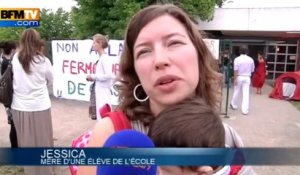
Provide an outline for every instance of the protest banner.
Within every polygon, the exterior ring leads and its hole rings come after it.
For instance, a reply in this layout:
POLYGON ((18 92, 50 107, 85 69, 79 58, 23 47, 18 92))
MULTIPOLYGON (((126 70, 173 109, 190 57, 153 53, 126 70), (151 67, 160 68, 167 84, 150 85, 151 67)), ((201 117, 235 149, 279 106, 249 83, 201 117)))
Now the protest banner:
MULTIPOLYGON (((61 98, 72 99, 85 101, 89 101, 90 93, 90 87, 92 83, 86 80, 86 76, 90 74, 94 74, 95 72, 96 61, 99 59, 99 55, 92 48, 93 40, 53 40, 52 43, 53 69, 54 80, 53 85, 53 96, 61 98)), ((105 50, 105 54, 109 55, 109 64, 106 64, 111 66, 111 70, 114 75, 116 75, 118 71, 119 67, 119 60, 123 47, 123 41, 119 40, 109 40, 109 47, 105 50)), ((118 100, 118 92, 115 86, 111 86, 111 98, 110 100, 112 105, 116 105, 118 100)))
MULTIPOLYGON (((92 48, 93 40, 53 40, 52 43, 53 71, 54 76, 53 89, 53 96, 60 98, 71 99, 85 101, 89 101, 90 95, 90 87, 92 83, 86 80, 86 76, 90 74, 95 74, 94 69, 96 65, 96 61, 99 59, 99 55, 92 48)), ((119 70, 119 62, 122 50, 123 50, 123 40, 110 40, 109 45, 105 52, 109 57, 109 64, 111 67, 111 71, 115 76, 119 70)), ((211 39, 205 39, 205 42, 212 53, 216 59, 218 59, 219 51, 219 40, 211 39)), ((111 88, 111 95, 109 100, 111 103, 111 105, 118 105, 118 93, 117 86, 115 83, 111 88)))

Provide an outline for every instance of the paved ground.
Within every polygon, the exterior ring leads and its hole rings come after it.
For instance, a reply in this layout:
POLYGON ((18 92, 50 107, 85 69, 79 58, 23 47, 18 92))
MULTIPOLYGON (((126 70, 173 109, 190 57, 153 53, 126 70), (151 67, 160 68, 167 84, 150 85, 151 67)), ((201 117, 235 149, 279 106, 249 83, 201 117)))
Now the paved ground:
MULTIPOLYGON (((250 147, 300 147, 300 112, 287 101, 276 100, 268 98, 266 94, 270 92, 271 88, 266 85, 263 91, 264 95, 256 95, 253 90, 251 93, 251 110, 248 116, 243 116, 239 110, 233 111, 228 109, 228 115, 232 118, 228 119, 222 119, 227 123, 231 125, 236 129, 243 139, 246 145, 250 147)), ((70 146, 72 139, 92 127, 95 122, 87 118, 88 110, 88 103, 77 101, 52 98, 52 111, 54 132, 55 142, 55 146, 70 146)), ((273 175, 293 175, 300 174, 300 166, 260 166, 254 168, 257 174, 264 175, 272 174, 273 175)), ((7 124, 3 105, 0 108, 0 133, 0 147, 10 147, 8 136, 9 130, 9 125, 7 124)), ((0 167, 0 174, 18 175, 22 175, 22 169, 18 167, 0 167)), ((56 175, 69 175, 68 167, 56 167, 56 175)), ((226 93, 224 90, 223 95, 225 101, 226 97, 226 93)), ((221 112, 225 112, 223 108, 221 112)), ((232 93, 230 90, 230 97, 232 93)))
MULTIPOLYGON (((52 98, 52 113, 54 133, 54 142, 55 146, 60 147, 66 147, 70 146, 73 139, 79 135, 92 128, 95 122, 95 121, 88 118, 88 109, 89 103, 80 101, 59 99, 55 98, 52 98)), ((9 147, 10 145, 8 134, 9 134, 9 125, 7 124, 6 117, 3 106, 1 104, 0 111, 0 133, 1 131, 0 140, 0 147, 9 147)), ((0 175, 23 175, 22 171, 18 168, 0 168, 0 175)), ((56 175, 70 175, 68 167, 56 167, 56 175)))
MULTIPOLYGON (((242 115, 240 110, 232 111, 234 110, 229 110, 229 116, 234 119, 224 119, 223 121, 229 124, 235 128, 241 136, 247 147, 300 147, 300 111, 295 108, 290 102, 281 100, 277 100, 269 98, 268 97, 269 92, 272 90, 270 86, 265 86, 263 90, 264 95, 259 95, 255 94, 255 90, 253 88, 251 92, 250 103, 250 113, 246 116, 242 115)), ((257 174, 266 175, 293 175, 300 174, 300 166, 258 166, 254 168, 257 174)), ((230 97, 232 96, 232 92, 230 90, 230 97)))

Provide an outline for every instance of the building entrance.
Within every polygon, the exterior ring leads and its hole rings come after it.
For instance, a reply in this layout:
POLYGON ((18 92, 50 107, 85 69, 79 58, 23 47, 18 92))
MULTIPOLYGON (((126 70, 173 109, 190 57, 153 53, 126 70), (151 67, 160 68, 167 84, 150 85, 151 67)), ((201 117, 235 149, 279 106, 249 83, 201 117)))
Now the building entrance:
POLYGON ((267 62, 268 68, 267 67, 268 73, 267 79, 274 80, 283 73, 288 72, 294 72, 296 69, 298 54, 298 47, 297 40, 287 41, 278 41, 256 40, 231 40, 228 39, 220 41, 220 49, 221 49, 220 53, 223 53, 224 50, 228 50, 230 52, 230 56, 232 60, 241 54, 239 54, 239 47, 242 45, 247 45, 249 49, 249 56, 253 58, 256 63, 257 60, 257 54, 260 50, 263 52, 267 62))

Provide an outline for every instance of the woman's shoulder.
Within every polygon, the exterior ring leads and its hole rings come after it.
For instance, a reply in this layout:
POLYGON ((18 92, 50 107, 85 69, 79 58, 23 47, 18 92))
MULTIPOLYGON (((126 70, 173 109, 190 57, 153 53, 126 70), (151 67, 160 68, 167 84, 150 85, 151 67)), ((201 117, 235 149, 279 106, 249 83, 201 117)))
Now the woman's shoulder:
POLYGON ((52 65, 49 58, 43 55, 35 55, 33 59, 35 61, 33 63, 41 65, 45 65, 49 66, 52 65))
POLYGON ((100 119, 94 126, 93 131, 92 129, 92 134, 91 139, 88 145, 88 147, 102 147, 107 139, 114 133, 115 133, 114 126, 112 120, 108 117, 107 117, 100 119))
POLYGON ((106 54, 102 54, 101 57, 102 58, 109 58, 109 56, 110 58, 109 53, 104 53, 106 54))
POLYGON ((101 61, 102 61, 106 62, 110 60, 110 56, 106 53, 106 54, 101 55, 99 59, 101 61))
POLYGON ((11 63, 12 61, 12 64, 16 64, 19 63, 17 64, 21 63, 19 61, 19 52, 17 52, 13 55, 12 59, 11 63))
POLYGON ((102 146, 107 139, 113 134, 117 131, 125 129, 132 129, 147 134, 149 129, 149 127, 144 126, 142 122, 140 121, 129 121, 128 118, 122 118, 127 116, 122 112, 118 111, 110 112, 110 113, 111 114, 101 119, 95 124, 93 129, 92 132, 92 136, 91 140, 89 144, 90 147, 97 147, 102 146))
POLYGON ((52 64, 49 58, 45 56, 43 56, 45 60, 45 63, 50 66, 52 66, 52 64))
MULTIPOLYGON (((102 147, 107 139, 114 133, 115 133, 114 127, 112 121, 109 117, 105 117, 97 121, 97 122, 94 126, 89 143, 88 143, 87 147, 102 147)), ((80 175, 92 174, 96 174, 96 167, 94 166, 91 167, 83 166, 78 169, 77 174, 80 175)))

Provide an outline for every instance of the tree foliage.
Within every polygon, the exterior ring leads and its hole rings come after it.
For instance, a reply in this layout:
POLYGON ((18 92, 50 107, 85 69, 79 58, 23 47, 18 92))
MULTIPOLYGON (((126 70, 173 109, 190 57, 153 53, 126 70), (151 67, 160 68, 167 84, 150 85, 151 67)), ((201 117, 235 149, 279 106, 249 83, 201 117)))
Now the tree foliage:
POLYGON ((60 8, 55 12, 51 11, 53 10, 46 9, 42 9, 41 12, 41 16, 40 27, 36 29, 40 32, 42 38, 49 41, 51 40, 60 39, 60 40, 65 39, 71 39, 74 29, 71 19, 70 13, 65 11, 61 8, 60 8))
MULTIPOLYGON (((40 33, 42 38, 49 41, 56 39, 83 39, 88 38, 97 33, 101 33, 109 35, 110 38, 118 39, 122 39, 124 31, 131 17, 139 10, 151 4, 162 3, 173 3, 181 7, 193 17, 199 17, 203 20, 211 20, 213 17, 214 9, 215 5, 221 7, 226 0, 113 0, 115 1, 107 0, 76 0, 79 6, 73 8, 71 13, 67 12, 60 8, 54 12, 49 9, 41 9, 41 16, 40 27, 36 28, 40 33)), ((24 28, 0 28, 0 40, 18 40, 24 28)))
POLYGON ((224 5, 223 4, 228 0, 214 0, 216 1, 216 5, 220 8, 224 5))
POLYGON ((213 17, 215 5, 215 0, 196 0, 198 1, 192 0, 178 0, 178 2, 176 3, 181 4, 178 6, 180 6, 188 12, 191 16, 195 18, 199 17, 203 20, 211 20, 213 17))
MULTIPOLYGON (((42 8, 40 16, 41 14, 40 26, 35 29, 39 31, 42 38, 49 41, 55 39, 68 39, 72 38, 74 28, 72 23, 70 14, 69 12, 65 12, 62 8, 60 8, 55 12, 54 12, 48 9, 43 9, 42 8)), ((10 27, 6 27, 8 28, 0 28, 0 40, 15 40, 15 41, 19 40, 19 38, 22 32, 25 28, 24 27, 16 28, 10 27)))
POLYGON ((73 8, 72 15, 75 27, 75 35, 79 38, 86 38, 90 37, 95 34, 98 33, 108 34, 110 38, 121 38, 124 30, 129 20, 133 14, 143 7, 145 2, 133 0, 116 0, 112 1, 108 0, 76 0, 79 5, 79 8, 73 8))
POLYGON ((190 16, 195 17, 199 17, 203 20, 211 20, 213 17, 214 9, 216 5, 220 6, 227 0, 116 0, 112 1, 108 0, 76 0, 78 7, 74 7, 72 11, 72 18, 74 23, 75 29, 75 36, 81 39, 85 38, 89 38, 93 35, 97 33, 108 34, 110 38, 118 39, 122 38, 128 22, 133 15, 139 10, 151 4, 162 3, 173 3, 179 6, 189 13, 190 16))
POLYGON ((6 27, 4 28, 0 28, 0 41, 10 41, 8 40, 14 41, 18 41, 19 39, 19 37, 21 33, 23 30, 23 28, 16 28, 10 27, 6 27))
POLYGON ((150 0, 149 3, 150 4, 155 4, 159 3, 162 4, 167 3, 171 3, 176 5, 180 7, 186 11, 191 17, 195 19, 199 17, 203 20, 210 20, 214 17, 213 16, 215 5, 222 6, 223 2, 227 1, 225 0, 150 0))

